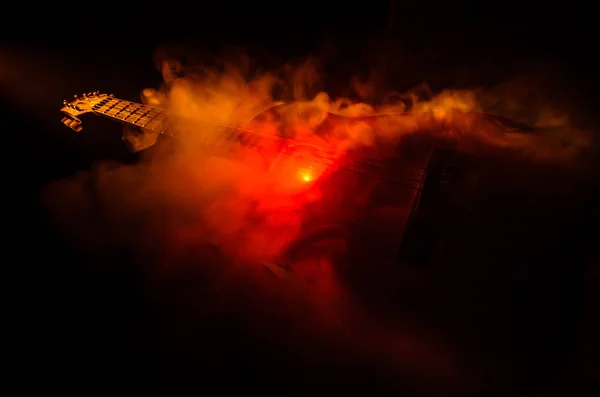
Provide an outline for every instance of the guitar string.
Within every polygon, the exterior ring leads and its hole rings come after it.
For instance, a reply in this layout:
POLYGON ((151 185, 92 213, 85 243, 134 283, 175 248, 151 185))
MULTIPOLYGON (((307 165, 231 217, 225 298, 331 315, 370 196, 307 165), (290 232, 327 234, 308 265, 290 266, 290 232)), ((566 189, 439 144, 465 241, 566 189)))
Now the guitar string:
MULTIPOLYGON (((332 166, 352 173, 372 178, 391 183, 412 189, 421 189, 408 183, 411 182, 418 185, 422 184, 421 180, 417 180, 406 177, 384 177, 378 176, 343 165, 335 165, 336 160, 328 157, 316 155, 315 157, 328 162, 322 162, 311 159, 307 159, 295 153, 280 152, 280 154, 288 155, 328 166, 332 166), (398 179, 405 181, 401 183, 398 179)), ((116 115, 120 114, 121 109, 116 106, 121 102, 126 104, 123 109, 132 104, 139 104, 137 110, 142 109, 147 109, 144 114, 154 111, 169 117, 169 113, 160 108, 150 106, 133 102, 121 100, 114 98, 117 102, 106 111, 101 111, 100 108, 109 105, 111 101, 107 102, 94 112, 122 121, 126 119, 119 119, 116 115), (117 110, 114 116, 109 113, 110 110, 117 110)), ((307 144, 307 142, 291 137, 283 137, 253 129, 233 125, 225 123, 216 123, 203 121, 204 123, 218 125, 233 130, 251 133, 257 135, 265 135, 273 139, 286 141, 291 140, 303 144, 307 144)), ((354 164, 358 166, 365 165, 372 165, 383 168, 385 166, 378 164, 374 164, 364 160, 354 164)), ((425 171, 426 167, 415 167, 411 167, 416 171, 425 171)), ((323 146, 308 143, 309 145, 319 147, 324 153, 323 146)), ((149 116, 140 116, 137 121, 149 116)), ((129 122, 136 126, 135 122, 129 122)), ((149 123, 144 124, 146 127, 149 123)), ((165 131, 158 131, 162 133, 165 131)))
MULTIPOLYGON (((161 116, 171 117, 170 113, 160 108, 135 102, 117 99, 117 98, 108 98, 108 101, 92 112, 144 128, 161 116), (123 119, 117 117, 120 113, 132 105, 139 105, 123 119), (136 120, 132 122, 125 120, 142 109, 144 110, 136 120), (141 120, 149 118, 143 126, 136 124, 141 120), (109 105, 113 101, 117 101, 105 110, 100 110, 104 107, 109 105), (118 104, 123 104, 123 107, 119 107, 118 104), (152 111, 157 113, 151 116, 152 111), (114 114, 109 113, 114 110, 114 114)), ((418 180, 407 177, 383 177, 375 175, 339 164, 335 165, 336 159, 318 155, 312 156, 328 162, 315 161, 314 159, 307 159, 298 154, 282 151, 278 153, 329 166, 333 166, 338 169, 387 182, 389 182, 412 189, 420 190, 423 179, 418 180), (417 187, 408 183, 411 182, 420 186, 417 187), (406 181, 401 183, 398 179, 406 181)), ((259 135, 266 136, 272 139, 284 141, 293 141, 298 143, 315 147, 321 152, 335 157, 336 153, 328 152, 325 146, 312 143, 292 137, 284 137, 261 131, 256 129, 220 122, 212 122, 202 121, 204 124, 215 125, 242 133, 246 132, 255 135, 259 135)), ((400 116, 405 115, 426 114, 431 112, 397 112, 395 113, 381 113, 374 115, 370 115, 365 117, 378 117, 395 115, 400 116)), ((385 165, 372 163, 374 161, 363 160, 353 164, 359 166, 369 165, 386 169, 385 165)), ((415 173, 423 178, 424 174, 419 173, 419 171, 423 173, 427 167, 411 166, 415 173)), ((168 126, 158 132, 163 135, 169 128, 168 126)), ((348 117, 351 118, 359 119, 362 117, 348 117)), ((382 159, 376 158, 372 160, 380 160, 382 159)))
MULTIPOLYGON (((292 141, 296 141, 300 144, 309 145, 317 148, 322 152, 330 155, 334 157, 338 154, 334 151, 328 151, 326 146, 306 141, 293 137, 284 137, 267 132, 265 132, 247 127, 220 122, 213 122, 201 121, 203 124, 216 125, 233 130, 250 133, 254 135, 260 135, 275 139, 292 141)), ((143 116, 141 116, 133 122, 128 122, 142 128, 146 128, 155 120, 159 118, 159 116, 164 115, 168 117, 172 117, 170 113, 160 108, 153 107, 146 105, 139 104, 139 107, 132 112, 134 113, 144 107, 148 109, 143 116), (137 122, 147 118, 151 118, 142 125, 138 125, 137 122), (153 111, 158 114, 153 115, 149 114, 153 111)), ((98 110, 99 113, 116 119, 124 122, 129 116, 120 119, 117 115, 132 104, 138 104, 133 102, 128 102, 123 108, 119 109, 115 106, 105 111, 98 110), (108 112, 114 109, 119 111, 113 115, 108 112)), ((381 167, 383 165, 375 163, 374 161, 383 159, 377 158, 373 158, 370 160, 363 160, 360 164, 367 164, 381 167)), ((384 114, 378 114, 378 116, 382 116, 384 114)), ((160 133, 165 133, 161 129, 160 133)), ((389 115, 393 115, 391 112, 389 115)))

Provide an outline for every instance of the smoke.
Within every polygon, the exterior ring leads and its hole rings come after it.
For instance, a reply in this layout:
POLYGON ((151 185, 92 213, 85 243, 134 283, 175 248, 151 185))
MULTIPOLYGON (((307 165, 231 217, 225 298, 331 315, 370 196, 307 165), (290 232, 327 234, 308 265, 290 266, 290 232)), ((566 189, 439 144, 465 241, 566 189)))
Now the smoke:
MULTIPOLYGON (((352 295, 340 279, 335 263, 348 249, 341 236, 367 202, 373 183, 358 180, 325 197, 320 185, 311 183, 328 172, 344 155, 354 150, 369 150, 379 157, 393 156, 402 138, 422 131, 456 141, 460 150, 509 149, 544 161, 571 160, 590 145, 590 134, 572 125, 558 105, 536 102, 520 78, 490 89, 444 90, 435 93, 424 83, 407 92, 378 95, 372 85, 354 76, 344 97, 326 93, 319 60, 313 58, 266 70, 258 69, 251 58, 235 52, 210 62, 159 53, 156 60, 164 78, 161 88, 142 90, 142 102, 167 109, 173 116, 172 137, 160 137, 158 144, 140 155, 138 164, 129 165, 101 162, 67 180, 56 181, 46 188, 45 202, 66 237, 92 258, 117 247, 125 247, 143 262, 158 264, 157 279, 180 266, 190 266, 210 280, 208 288, 220 295, 238 295, 240 288, 248 292, 236 302, 235 311, 295 318, 286 336, 330 339, 332 334, 344 341, 340 350, 346 349, 367 333, 373 338, 371 327, 362 323, 355 335, 345 336, 344 313, 352 312, 348 321, 358 321, 352 295), (306 207, 323 201, 324 230, 342 230, 311 245, 290 248, 308 232, 306 207), (302 156, 280 155, 282 140, 270 138, 274 134, 303 142, 302 156), (485 116, 489 113, 504 116, 535 128, 536 132, 521 131, 496 119, 485 116), (279 279, 266 271, 265 262, 289 267, 279 279), (310 302, 308 313, 294 308, 298 300, 310 302), (254 133, 230 139, 237 127, 254 133)), ((416 366, 436 362, 448 382, 458 376, 444 346, 432 352, 423 347, 432 341, 410 342, 433 360, 410 358, 416 366)), ((368 347, 383 350, 390 346, 377 342, 368 347)), ((279 338, 263 327, 260 332, 279 338)))

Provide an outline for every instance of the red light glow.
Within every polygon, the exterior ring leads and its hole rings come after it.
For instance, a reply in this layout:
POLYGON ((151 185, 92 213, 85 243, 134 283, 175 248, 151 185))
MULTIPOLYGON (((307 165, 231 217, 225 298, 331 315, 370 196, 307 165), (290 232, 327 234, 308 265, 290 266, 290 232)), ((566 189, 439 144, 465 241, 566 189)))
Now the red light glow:
POLYGON ((300 169, 298 172, 299 177, 302 181, 306 182, 310 182, 313 180, 312 169, 308 168, 310 169, 300 169))

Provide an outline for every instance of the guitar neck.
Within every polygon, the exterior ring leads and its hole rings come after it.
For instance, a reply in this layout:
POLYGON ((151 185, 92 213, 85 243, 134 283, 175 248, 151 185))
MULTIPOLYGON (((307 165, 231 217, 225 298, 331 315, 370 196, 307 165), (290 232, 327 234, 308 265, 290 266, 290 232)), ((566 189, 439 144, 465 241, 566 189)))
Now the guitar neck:
MULTIPOLYGON (((312 144, 293 137, 284 136, 271 130, 265 131, 251 127, 239 126, 218 122, 202 122, 216 129, 216 133, 202 134, 197 134, 194 143, 207 144, 215 152, 222 150, 227 152, 230 147, 221 143, 227 141, 235 141, 246 147, 262 148, 265 144, 270 147, 278 147, 282 154, 296 156, 285 151, 285 147, 307 145, 318 149, 322 152, 315 161, 329 166, 335 163, 337 168, 368 176, 372 176, 371 172, 388 166, 378 158, 370 158, 360 155, 355 159, 348 158, 341 162, 337 160, 337 148, 312 144), (275 146, 272 146, 266 141, 270 141, 275 146)), ((81 122, 76 116, 90 112, 126 124, 154 132, 159 134, 174 135, 173 115, 163 109, 105 95, 91 106, 83 109, 79 107, 86 103, 89 98, 95 98, 97 94, 90 93, 82 99, 77 99, 71 103, 64 102, 65 106, 60 110, 68 116, 62 119, 63 123, 76 131, 81 131, 81 122)), ((410 188, 419 188, 419 182, 404 175, 400 175, 396 172, 395 176, 384 178, 410 188)), ((195 118, 193 123, 200 123, 195 118)))
POLYGON ((117 121, 163 134, 167 132, 169 128, 168 120, 170 115, 162 109, 134 102, 124 100, 112 97, 109 97, 96 104, 92 109, 94 113, 111 119, 117 121))

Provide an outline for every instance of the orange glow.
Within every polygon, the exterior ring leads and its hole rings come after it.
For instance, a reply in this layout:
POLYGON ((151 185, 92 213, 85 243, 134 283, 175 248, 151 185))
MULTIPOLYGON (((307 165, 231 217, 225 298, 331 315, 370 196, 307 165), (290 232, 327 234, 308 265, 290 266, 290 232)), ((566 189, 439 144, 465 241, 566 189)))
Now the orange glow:
POLYGON ((311 182, 313 179, 312 173, 312 169, 308 168, 310 169, 300 169, 298 172, 300 179, 305 182, 311 182))
MULTIPOLYGON (((110 165, 93 171, 101 175, 102 189, 116 209, 115 222, 122 216, 134 216, 135 211, 142 213, 165 207, 187 212, 180 218, 187 219, 193 214, 198 217, 198 233, 234 261, 258 263, 265 260, 276 262, 286 249, 303 231, 304 224, 313 221, 313 213, 328 214, 330 208, 339 207, 337 194, 349 198, 344 203, 345 218, 355 216, 370 193, 370 181, 350 182, 353 177, 337 177, 337 170, 347 170, 369 158, 378 160, 368 166, 369 174, 377 176, 380 163, 396 156, 398 143, 408 135, 423 131, 459 141, 469 131, 475 131, 463 144, 469 145, 476 141, 501 146, 531 146, 533 137, 513 133, 507 134, 484 118, 476 116, 482 109, 474 91, 444 91, 435 96, 425 87, 417 87, 406 95, 411 101, 374 104, 354 102, 346 98, 332 98, 326 93, 307 92, 305 88, 317 77, 313 64, 285 68, 283 82, 275 75, 259 75, 251 80, 233 65, 224 71, 192 68, 173 74, 173 70, 184 68, 176 60, 165 60, 162 64, 165 83, 161 90, 147 89, 142 92, 142 103, 165 109, 171 117, 168 121, 174 135, 164 145, 144 155, 137 166, 114 169, 110 165), (342 180, 343 188, 332 188, 326 178, 333 180, 342 180), (282 96, 272 97, 279 83, 284 84, 282 96), (352 202, 352 209, 346 208, 346 202, 352 202)), ((366 84, 352 90, 362 92, 366 84)), ((120 231, 122 222, 117 222, 115 228, 120 231)))
MULTIPOLYGON (((174 134, 140 155, 134 165, 101 160, 68 179, 53 182, 44 192, 44 204, 59 232, 82 247, 75 252, 90 266, 99 265, 98 253, 106 253, 108 272, 101 268, 101 274, 112 275, 122 252, 133 261, 125 269, 139 276, 135 285, 149 300, 153 312, 143 324, 151 324, 160 313, 161 335, 194 338, 193 351, 203 351, 204 338, 234 326, 242 340, 275 347, 269 360, 284 356, 283 345, 293 344, 301 359, 285 372, 302 382, 303 372, 293 368, 307 368, 311 359, 322 368, 353 368, 360 362, 377 364, 378 380, 391 376, 404 382, 407 369, 420 373, 433 372, 453 386, 461 376, 479 381, 466 357, 417 325, 424 309, 450 307, 427 301, 409 311, 410 299, 428 283, 427 275, 404 266, 393 266, 417 191, 376 178, 387 170, 392 179, 404 177, 404 156, 412 158, 422 149, 408 138, 410 145, 397 150, 404 138, 423 133, 427 142, 438 136, 458 141, 460 150, 475 152, 484 146, 515 147, 533 155, 563 155, 586 144, 564 130, 568 120, 530 116, 546 129, 538 136, 504 131, 475 112, 488 111, 494 98, 487 98, 481 107, 475 92, 445 91, 436 96, 421 87, 367 104, 313 91, 329 85, 317 82, 317 69, 287 67, 273 75, 257 76, 249 69, 253 61, 244 59, 240 69, 220 63, 215 70, 168 60, 163 66, 164 85, 142 91, 142 103, 168 110, 174 134), (319 361, 318 353, 332 349, 332 362, 319 361), (387 316, 386 304, 393 306, 393 315, 387 316), (398 168, 383 168, 398 161, 398 168)), ((373 98, 381 85, 357 81, 345 93, 352 97, 373 98)), ((233 346, 207 346, 207 360, 219 359, 216 354, 238 344, 235 339, 233 346)), ((434 280, 430 288, 443 287, 445 292, 455 290, 452 280, 434 280)), ((520 113, 528 107, 506 98, 506 107, 520 113)), ((24 95, 37 98, 33 83, 41 79, 33 75, 24 95)), ((420 378, 433 388, 443 383, 423 374, 420 378)), ((468 395, 475 387, 466 392, 444 389, 435 394, 468 395)), ((481 184, 479 180, 464 179, 464 191, 481 184)), ((9 94, 20 92, 16 84, 9 84, 9 94)), ((200 57, 175 57, 189 62, 200 57)), ((0 84, 6 81, 0 64, 0 84)), ((462 303, 461 294, 449 303, 462 303)), ((176 340, 175 350, 186 346, 176 340)), ((255 372, 270 373, 260 366, 255 372)), ((526 85, 516 84, 518 93, 526 85)), ((285 374, 274 370, 275 377, 285 374)))

